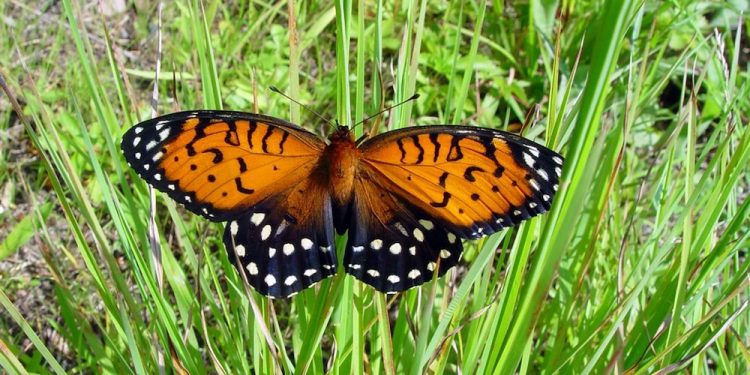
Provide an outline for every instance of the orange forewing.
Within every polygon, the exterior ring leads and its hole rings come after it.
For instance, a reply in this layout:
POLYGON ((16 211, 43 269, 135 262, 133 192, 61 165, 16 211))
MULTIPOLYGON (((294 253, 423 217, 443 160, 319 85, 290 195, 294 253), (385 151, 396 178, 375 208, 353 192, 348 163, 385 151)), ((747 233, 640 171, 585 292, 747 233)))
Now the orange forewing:
POLYGON ((301 133, 280 128, 264 122, 252 122, 245 120, 234 121, 234 127, 223 121, 216 121, 199 130, 195 126, 195 121, 187 121, 179 136, 164 145, 164 155, 159 166, 163 170, 167 179, 178 184, 181 191, 194 193, 198 202, 210 205, 218 210, 234 210, 250 206, 299 181, 308 177, 322 151, 322 147, 311 147, 309 142, 300 141, 301 133))
POLYGON ((362 144, 364 168, 381 178, 374 178, 383 189, 395 192, 404 199, 431 215, 457 228, 469 228, 476 224, 513 216, 513 212, 534 200, 544 203, 539 189, 539 181, 534 176, 532 166, 525 165, 511 149, 507 139, 511 135, 495 131, 481 131, 476 128, 454 127, 418 127, 392 132, 366 141, 362 144))

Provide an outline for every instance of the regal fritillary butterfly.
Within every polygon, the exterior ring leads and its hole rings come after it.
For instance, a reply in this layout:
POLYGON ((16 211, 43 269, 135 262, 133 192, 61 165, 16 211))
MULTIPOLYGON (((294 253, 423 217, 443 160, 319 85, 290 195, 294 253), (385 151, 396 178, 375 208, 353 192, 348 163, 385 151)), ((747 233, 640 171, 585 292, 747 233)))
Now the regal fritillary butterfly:
POLYGON ((547 211, 557 190, 563 162, 562 156, 540 145, 510 133, 470 126, 431 126, 406 128, 355 141, 350 128, 338 127, 326 140, 300 127, 277 118, 241 112, 201 110, 169 114, 135 125, 125 133, 121 147, 131 167, 146 181, 193 212, 214 221, 227 222, 223 239, 230 258, 260 294, 284 298, 336 273, 337 265, 333 232, 349 232, 343 263, 346 272, 382 292, 398 292, 423 284, 457 264, 462 251, 461 238, 478 238, 547 211))

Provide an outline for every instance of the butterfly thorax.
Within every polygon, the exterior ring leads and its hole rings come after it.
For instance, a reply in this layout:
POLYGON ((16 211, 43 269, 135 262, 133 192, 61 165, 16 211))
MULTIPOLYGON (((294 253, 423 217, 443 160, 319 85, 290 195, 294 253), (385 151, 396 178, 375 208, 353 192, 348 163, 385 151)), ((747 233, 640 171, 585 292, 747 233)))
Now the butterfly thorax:
POLYGON ((352 200, 354 178, 361 154, 356 146, 354 136, 350 129, 340 125, 335 132, 330 135, 329 140, 330 142, 325 151, 329 167, 330 191, 336 204, 340 206, 345 206, 352 200))

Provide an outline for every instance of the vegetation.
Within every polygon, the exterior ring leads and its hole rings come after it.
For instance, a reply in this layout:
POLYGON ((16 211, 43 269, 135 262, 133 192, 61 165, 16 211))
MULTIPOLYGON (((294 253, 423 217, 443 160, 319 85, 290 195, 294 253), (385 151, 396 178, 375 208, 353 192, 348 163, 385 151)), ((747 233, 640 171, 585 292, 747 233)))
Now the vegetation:
POLYGON ((365 1, 277 2, 188 0, 165 3, 162 13, 156 2, 133 1, 120 13, 110 9, 117 1, 24 3, 0 0, 0 73, 4 91, 0 104, 0 368, 9 373, 117 372, 145 374, 160 371, 183 373, 554 373, 747 373, 750 369, 749 185, 750 133, 750 88, 747 4, 742 1, 463 1, 365 1), (566 155, 562 184, 551 213, 466 245, 462 265, 440 280, 396 296, 381 295, 342 273, 288 300, 268 300, 246 287, 226 257, 221 240, 222 227, 192 215, 157 193, 153 213, 154 233, 149 235, 150 199, 146 185, 127 167, 117 145, 124 129, 150 116, 153 85, 158 89, 158 113, 197 108, 223 108, 265 113, 290 120, 322 133, 328 126, 271 90, 272 85, 342 123, 353 124, 384 106, 418 93, 422 96, 364 127, 380 131, 412 124, 475 124, 520 132, 566 155))

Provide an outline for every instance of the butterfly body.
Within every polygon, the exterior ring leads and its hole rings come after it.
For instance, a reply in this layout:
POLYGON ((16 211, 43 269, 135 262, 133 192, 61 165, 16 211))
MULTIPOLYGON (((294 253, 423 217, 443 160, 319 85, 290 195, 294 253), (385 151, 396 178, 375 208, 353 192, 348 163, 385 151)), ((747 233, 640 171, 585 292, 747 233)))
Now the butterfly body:
POLYGON ((329 137, 329 144, 324 152, 326 160, 328 164, 328 172, 330 184, 330 192, 334 199, 334 201, 339 207, 343 207, 349 204, 352 198, 354 180, 360 160, 361 153, 356 146, 353 133, 346 127, 338 127, 336 131, 329 137))
POLYGON ((509 133, 469 126, 438 126, 406 128, 356 140, 349 128, 339 126, 326 140, 298 126, 273 117, 232 111, 194 111, 170 114, 135 125, 123 135, 122 149, 131 167, 152 186, 164 192, 191 211, 214 221, 227 222, 223 239, 230 259, 259 293, 275 297, 287 297, 335 273, 339 264, 334 247, 334 232, 349 234, 342 266, 347 273, 383 292, 400 292, 445 273, 458 262, 462 249, 461 238, 478 238, 547 211, 558 186, 563 160, 560 155, 542 146, 509 133))

